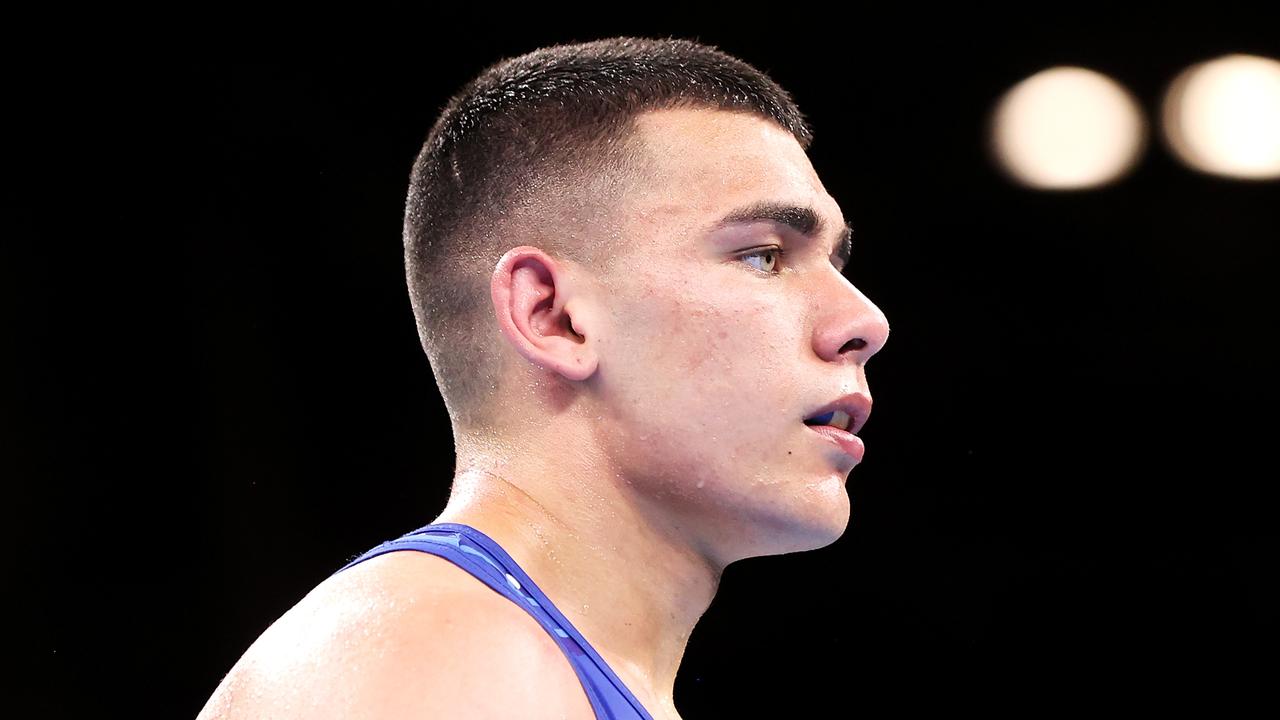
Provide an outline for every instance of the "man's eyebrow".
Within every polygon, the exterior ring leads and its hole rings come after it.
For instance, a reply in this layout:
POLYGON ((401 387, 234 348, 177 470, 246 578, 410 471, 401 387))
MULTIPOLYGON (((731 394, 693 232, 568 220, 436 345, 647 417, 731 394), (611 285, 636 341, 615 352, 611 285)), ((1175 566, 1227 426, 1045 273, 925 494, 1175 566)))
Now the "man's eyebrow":
MULTIPOLYGON (((732 225, 760 221, 772 221, 789 227, 800 234, 810 238, 822 236, 825 229, 825 222, 812 208, 773 201, 761 201, 731 211, 714 224, 713 231, 732 225)), ((833 254, 837 268, 843 270, 851 256, 853 231, 850 224, 845 223, 838 237, 835 250, 833 254)))

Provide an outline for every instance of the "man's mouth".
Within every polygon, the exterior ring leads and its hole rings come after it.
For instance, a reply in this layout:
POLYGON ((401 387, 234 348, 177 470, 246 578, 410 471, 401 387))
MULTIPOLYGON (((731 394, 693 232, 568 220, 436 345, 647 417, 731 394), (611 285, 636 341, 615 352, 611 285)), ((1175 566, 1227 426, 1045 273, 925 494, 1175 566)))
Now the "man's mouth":
POLYGON ((870 414, 872 402, 870 396, 863 392, 854 392, 811 410, 812 415, 803 420, 804 424, 816 428, 827 426, 855 435, 859 432, 870 414))
POLYGON ((833 410, 833 411, 804 420, 804 424, 812 426, 820 426, 827 425, 835 427, 841 430, 848 431, 851 423, 851 416, 847 413, 841 410, 833 410))

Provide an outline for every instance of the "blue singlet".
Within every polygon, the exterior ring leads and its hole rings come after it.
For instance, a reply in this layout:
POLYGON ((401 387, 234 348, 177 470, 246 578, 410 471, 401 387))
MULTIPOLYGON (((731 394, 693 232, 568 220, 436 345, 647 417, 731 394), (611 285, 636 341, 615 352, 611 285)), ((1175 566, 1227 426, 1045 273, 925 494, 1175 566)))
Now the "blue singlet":
POLYGON ((584 688, 597 718, 612 720, 653 719, 598 653, 560 612, 516 563, 495 541, 476 529, 464 524, 439 523, 430 524, 394 540, 386 542, 363 554, 342 568, 344 570, 366 560, 390 552, 411 550, 429 553, 447 559, 521 607, 536 619, 558 644, 568 659, 584 688))

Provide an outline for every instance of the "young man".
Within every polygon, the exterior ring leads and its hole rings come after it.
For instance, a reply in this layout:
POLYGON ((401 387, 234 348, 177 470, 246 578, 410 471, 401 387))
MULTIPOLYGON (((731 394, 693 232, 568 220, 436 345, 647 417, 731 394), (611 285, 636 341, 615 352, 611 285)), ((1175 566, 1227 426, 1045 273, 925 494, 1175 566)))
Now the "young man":
POLYGON ((266 631, 224 679, 201 718, 594 718, 678 718, 672 688, 689 636, 712 600, 724 567, 739 559, 822 548, 839 538, 849 522, 848 474, 863 456, 858 431, 872 407, 864 368, 889 334, 885 316, 840 272, 850 253, 850 228, 806 158, 810 131, 787 93, 757 70, 712 48, 688 41, 621 38, 539 50, 488 69, 451 100, 427 139, 412 172, 405 222, 406 270, 419 331, 453 423, 457 462, 450 501, 429 527, 376 549, 325 581, 266 631))

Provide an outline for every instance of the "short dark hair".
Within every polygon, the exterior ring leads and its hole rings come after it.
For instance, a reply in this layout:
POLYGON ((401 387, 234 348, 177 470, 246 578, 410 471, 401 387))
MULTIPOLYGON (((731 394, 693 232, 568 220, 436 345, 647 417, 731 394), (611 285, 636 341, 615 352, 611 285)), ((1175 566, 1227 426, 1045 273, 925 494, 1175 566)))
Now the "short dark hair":
POLYGON ((491 423, 502 367, 489 290, 490 275, 499 258, 512 247, 532 243, 554 256, 593 265, 606 261, 617 244, 580 236, 589 226, 584 216, 607 214, 620 194, 646 172, 645 156, 635 139, 635 117, 646 111, 693 107, 753 113, 777 123, 807 149, 813 137, 806 120, 787 92, 760 70, 713 47, 689 40, 621 37, 543 48, 492 64, 450 99, 424 142, 412 170, 404 220, 406 276, 420 338, 454 425, 478 430, 491 423), (548 216, 556 220, 553 233, 546 230, 548 216))

